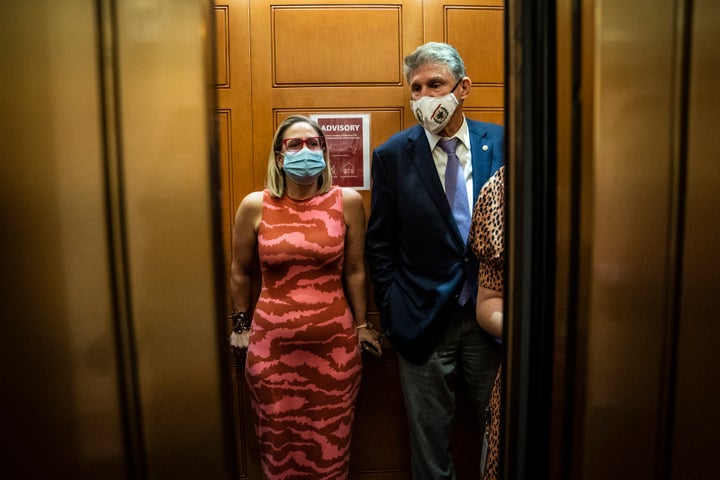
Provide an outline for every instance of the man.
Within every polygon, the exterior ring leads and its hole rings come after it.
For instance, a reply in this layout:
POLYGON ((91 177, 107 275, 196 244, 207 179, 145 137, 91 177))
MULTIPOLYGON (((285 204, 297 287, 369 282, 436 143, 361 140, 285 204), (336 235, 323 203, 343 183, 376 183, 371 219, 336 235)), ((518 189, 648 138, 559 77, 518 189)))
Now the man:
POLYGON ((475 413, 480 421, 487 403, 499 362, 499 351, 493 339, 478 326, 475 316, 478 266, 477 260, 467 246, 469 222, 468 216, 482 186, 503 163, 503 127, 466 119, 461 108, 472 86, 459 53, 450 45, 432 42, 421 46, 405 58, 404 72, 411 90, 411 107, 420 124, 394 135, 373 152, 371 210, 366 239, 366 254, 384 329, 399 355, 399 370, 410 430, 413 478, 417 480, 455 479, 454 465, 449 450, 455 411, 455 376, 460 373, 465 377, 475 413), (439 141, 457 138, 457 146, 450 147, 439 141))

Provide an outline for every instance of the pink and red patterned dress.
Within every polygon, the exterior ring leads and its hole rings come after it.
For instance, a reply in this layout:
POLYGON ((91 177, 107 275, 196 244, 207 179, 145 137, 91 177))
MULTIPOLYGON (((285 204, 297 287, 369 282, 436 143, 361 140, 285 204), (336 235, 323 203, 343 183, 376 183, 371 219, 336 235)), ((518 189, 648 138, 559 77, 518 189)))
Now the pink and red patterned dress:
POLYGON ((342 277, 346 228, 343 215, 342 190, 334 186, 329 192, 301 201, 286 197, 275 198, 265 190, 261 223, 258 233, 258 249, 262 275, 262 289, 254 311, 245 371, 255 415, 255 430, 259 439, 263 472, 268 479, 347 479, 349 472, 350 443, 355 404, 361 379, 362 361, 354 321, 343 290, 342 277))

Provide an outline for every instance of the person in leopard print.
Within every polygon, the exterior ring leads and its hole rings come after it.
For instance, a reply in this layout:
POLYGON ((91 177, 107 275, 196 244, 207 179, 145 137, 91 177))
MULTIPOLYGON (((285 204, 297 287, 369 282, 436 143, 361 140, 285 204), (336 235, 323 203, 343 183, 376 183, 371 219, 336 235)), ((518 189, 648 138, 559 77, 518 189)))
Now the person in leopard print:
MULTIPOLYGON (((482 188, 474 208, 470 234, 470 245, 479 262, 477 309, 477 320, 481 327, 500 341, 502 336, 503 316, 503 286, 504 274, 503 270, 504 256, 504 165, 487 182, 482 188)), ((499 479, 499 457, 501 366, 497 373, 486 415, 483 455, 484 462, 482 480, 499 479)))

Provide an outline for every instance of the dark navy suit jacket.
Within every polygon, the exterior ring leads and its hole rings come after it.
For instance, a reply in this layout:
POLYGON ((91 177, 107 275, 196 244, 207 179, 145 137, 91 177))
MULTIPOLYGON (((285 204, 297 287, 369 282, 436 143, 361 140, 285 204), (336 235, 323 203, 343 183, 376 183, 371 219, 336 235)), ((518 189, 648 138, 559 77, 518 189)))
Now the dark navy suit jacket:
MULTIPOLYGON (((469 280, 473 289, 473 303, 476 299, 478 266, 477 261, 459 232, 441 183, 424 129, 417 125, 394 135, 373 152, 371 210, 366 239, 366 255, 374 287, 375 297, 385 331, 397 351, 407 360, 417 364, 425 362, 434 349, 442 331, 442 311, 449 301, 454 301, 465 279, 469 280)), ((467 119, 471 144, 474 205, 481 187, 504 162, 504 130, 501 126, 467 119)))

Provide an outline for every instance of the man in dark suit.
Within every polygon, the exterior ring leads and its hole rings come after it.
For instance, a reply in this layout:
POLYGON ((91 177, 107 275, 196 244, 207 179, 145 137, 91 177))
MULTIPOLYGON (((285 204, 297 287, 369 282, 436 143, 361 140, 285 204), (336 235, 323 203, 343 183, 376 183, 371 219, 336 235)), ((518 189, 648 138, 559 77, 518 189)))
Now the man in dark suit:
POLYGON ((467 245, 469 214, 482 186, 503 163, 504 135, 502 126, 465 119, 462 108, 471 87, 471 80, 466 76, 463 62, 456 49, 447 44, 432 42, 421 46, 404 60, 404 70, 411 92, 411 106, 420 124, 394 135, 373 152, 371 210, 366 240, 366 254, 384 329, 399 355, 399 370, 410 430, 413 478, 417 480, 455 479, 455 472, 449 449, 454 423, 456 374, 465 376, 474 410, 480 421, 487 404, 500 357, 497 345, 477 324, 475 316, 478 264, 467 245))

